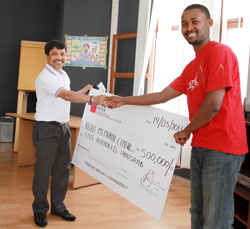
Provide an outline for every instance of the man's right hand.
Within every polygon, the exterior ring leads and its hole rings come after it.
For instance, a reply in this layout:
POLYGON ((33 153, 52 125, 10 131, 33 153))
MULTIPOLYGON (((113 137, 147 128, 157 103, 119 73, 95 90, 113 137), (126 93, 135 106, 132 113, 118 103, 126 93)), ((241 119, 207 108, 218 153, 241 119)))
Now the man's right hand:
POLYGON ((108 107, 112 109, 115 108, 117 108, 121 106, 125 105, 124 100, 124 98, 123 97, 115 96, 109 96, 111 97, 106 97, 106 99, 108 103, 108 107))
POLYGON ((94 104, 101 105, 105 107, 108 107, 109 103, 108 104, 107 97, 104 95, 97 95, 99 96, 95 96, 93 97, 93 101, 92 101, 94 104))

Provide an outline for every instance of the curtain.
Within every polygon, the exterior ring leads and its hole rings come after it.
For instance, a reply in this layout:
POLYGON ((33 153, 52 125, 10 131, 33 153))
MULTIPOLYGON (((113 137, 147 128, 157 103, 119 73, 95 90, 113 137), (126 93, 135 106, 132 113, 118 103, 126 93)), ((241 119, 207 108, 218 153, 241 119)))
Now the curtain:
POLYGON ((151 0, 145 1, 147 0, 141 0, 139 6, 138 26, 136 46, 135 67, 133 91, 133 95, 139 95, 144 94, 144 82, 147 68, 151 50, 153 43, 159 14, 159 10, 163 1, 161 0, 155 0, 152 2, 151 0), (152 8, 152 13, 151 11, 152 8))

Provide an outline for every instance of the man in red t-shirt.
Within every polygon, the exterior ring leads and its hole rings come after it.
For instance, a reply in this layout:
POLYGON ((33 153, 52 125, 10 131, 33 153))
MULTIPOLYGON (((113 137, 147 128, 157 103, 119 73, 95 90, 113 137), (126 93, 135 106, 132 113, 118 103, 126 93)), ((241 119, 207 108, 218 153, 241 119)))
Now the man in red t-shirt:
POLYGON ((234 191, 239 171, 244 159, 245 155, 248 151, 244 115, 241 98, 239 68, 237 58, 230 48, 218 42, 210 41, 210 29, 213 23, 207 8, 202 5, 194 4, 187 7, 182 14, 182 33, 184 37, 193 47, 196 54, 195 59, 188 64, 180 76, 175 80, 161 92, 148 94, 140 96, 119 97, 115 96, 110 98, 110 107, 115 108, 124 105, 151 105, 166 102, 182 94, 186 94, 188 103, 190 123, 182 131, 175 133, 174 137, 177 143, 184 145, 189 138, 191 133, 193 134, 192 143, 192 149, 190 166, 191 178, 191 222, 192 228, 232 228, 234 217, 234 191))

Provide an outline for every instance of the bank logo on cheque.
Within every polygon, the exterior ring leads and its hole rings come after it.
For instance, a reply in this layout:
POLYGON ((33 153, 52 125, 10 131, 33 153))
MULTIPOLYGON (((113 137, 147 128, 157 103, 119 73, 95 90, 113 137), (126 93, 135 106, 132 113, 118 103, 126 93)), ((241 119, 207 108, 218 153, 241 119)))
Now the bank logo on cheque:
POLYGON ((92 103, 90 108, 90 112, 100 114, 100 112, 105 113, 106 109, 106 108, 99 105, 95 104, 92 103))
POLYGON ((120 123, 121 123, 121 120, 119 120, 115 118, 112 117, 109 113, 108 111, 107 113, 107 108, 104 107, 100 105, 94 104, 89 105, 91 106, 90 108, 90 112, 94 113, 99 116, 103 116, 101 117, 106 118, 115 122, 120 123))
POLYGON ((97 108, 97 104, 93 104, 92 102, 90 109, 90 112, 95 113, 97 108))

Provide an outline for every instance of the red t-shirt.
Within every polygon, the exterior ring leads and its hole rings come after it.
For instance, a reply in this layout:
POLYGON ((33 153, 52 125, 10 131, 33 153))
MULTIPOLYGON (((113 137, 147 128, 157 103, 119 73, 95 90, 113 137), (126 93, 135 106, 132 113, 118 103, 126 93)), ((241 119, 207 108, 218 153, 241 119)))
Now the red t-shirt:
POLYGON ((196 54, 196 58, 188 64, 180 76, 169 85, 176 90, 187 95, 187 99, 189 111, 189 117, 191 121, 204 100, 207 92, 223 88, 226 88, 226 91, 221 108, 214 118, 206 125, 193 132, 193 137, 191 145, 194 147, 201 147, 213 150, 239 155, 247 153, 248 151, 246 132, 246 128, 240 90, 240 80, 238 62, 236 56, 228 46, 212 41, 207 44, 196 54))

